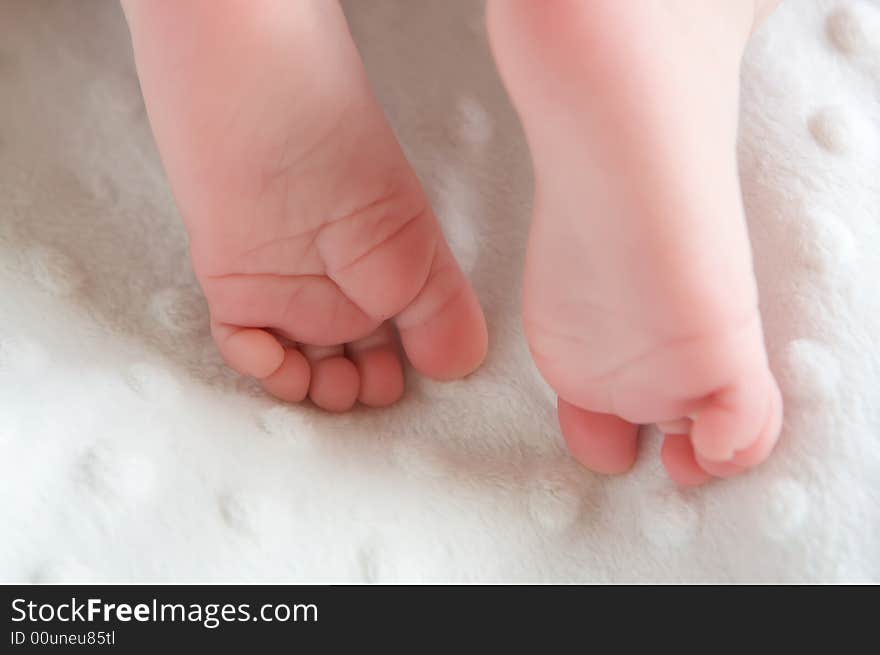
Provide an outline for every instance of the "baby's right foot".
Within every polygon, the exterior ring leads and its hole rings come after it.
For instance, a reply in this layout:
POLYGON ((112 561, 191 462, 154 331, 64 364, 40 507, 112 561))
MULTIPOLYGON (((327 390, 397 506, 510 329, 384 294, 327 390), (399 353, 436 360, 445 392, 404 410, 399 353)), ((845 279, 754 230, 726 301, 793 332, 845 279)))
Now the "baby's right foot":
POLYGON ((259 379, 267 390, 284 400, 299 401, 308 395, 316 405, 335 412, 350 408, 356 401, 375 406, 388 405, 400 397, 404 384, 393 333, 396 328, 408 359, 419 372, 436 379, 466 376, 480 364, 486 353, 487 331, 476 296, 451 254, 425 196, 371 91, 340 7, 330 0, 187 0, 125 2, 140 79, 154 133, 189 235, 194 269, 209 303, 213 337, 230 367, 259 379))
POLYGON ((753 26, 772 2, 668 0, 552 0, 491 0, 487 19, 499 68, 522 119, 533 156, 536 179, 535 213, 527 255, 524 310, 527 335, 537 366, 558 395, 560 425, 573 454, 588 467, 604 473, 623 473, 635 461, 637 424, 656 423, 667 435, 662 458, 672 477, 681 484, 700 484, 713 475, 728 476, 761 462, 772 449, 781 428, 781 394, 767 364, 735 159, 740 58, 753 26))

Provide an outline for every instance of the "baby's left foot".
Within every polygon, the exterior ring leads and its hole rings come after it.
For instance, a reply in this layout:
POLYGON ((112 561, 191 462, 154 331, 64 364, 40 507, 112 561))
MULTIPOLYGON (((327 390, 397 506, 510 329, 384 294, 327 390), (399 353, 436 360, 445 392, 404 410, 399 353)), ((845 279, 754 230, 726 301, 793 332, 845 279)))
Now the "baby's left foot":
POLYGON ((735 159, 740 58, 753 26, 769 6, 744 0, 640 0, 634 3, 617 0, 495 0, 488 6, 489 29, 499 68, 522 119, 534 160, 536 196, 526 267, 524 310, 527 337, 539 370, 559 395, 559 421, 572 453, 587 467, 606 474, 626 471, 635 461, 638 424, 656 423, 667 434, 662 458, 671 476, 682 485, 701 484, 712 475, 728 476, 760 463, 769 453, 779 435, 782 411, 779 391, 767 364, 735 159))
POLYGON ((298 402, 307 397, 324 410, 347 411, 357 402, 376 407, 396 402, 405 388, 395 332, 410 363, 422 374, 437 379, 454 379, 471 373, 486 355, 486 326, 476 295, 456 262, 421 187, 372 92, 340 6, 333 0, 135 0, 125 3, 141 82, 155 136, 190 238, 193 267, 207 299, 215 343, 231 368, 258 379, 266 390, 285 401, 298 402))

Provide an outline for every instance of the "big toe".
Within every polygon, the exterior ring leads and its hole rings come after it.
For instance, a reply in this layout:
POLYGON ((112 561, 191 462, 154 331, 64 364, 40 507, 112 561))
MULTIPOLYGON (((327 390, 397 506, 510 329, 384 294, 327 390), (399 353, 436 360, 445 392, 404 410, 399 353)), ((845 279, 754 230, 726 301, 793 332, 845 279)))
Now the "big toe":
POLYGON ((441 238, 425 283, 418 295, 396 318, 396 324, 408 359, 416 370, 429 377, 441 380, 456 379, 467 375, 479 367, 487 354, 488 334, 484 316, 475 292, 459 267, 445 241, 441 238))

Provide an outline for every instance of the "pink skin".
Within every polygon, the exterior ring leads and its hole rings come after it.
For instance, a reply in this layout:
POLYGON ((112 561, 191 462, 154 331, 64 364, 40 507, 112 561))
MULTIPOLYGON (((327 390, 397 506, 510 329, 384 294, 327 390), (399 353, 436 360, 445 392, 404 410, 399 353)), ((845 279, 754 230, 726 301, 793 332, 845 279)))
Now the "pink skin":
POLYGON ((773 5, 742 0, 643 0, 637 3, 614 0, 489 0, 487 21, 498 67, 523 123, 534 161, 536 193, 526 267, 524 318, 531 351, 542 374, 557 392, 560 424, 572 454, 587 467, 606 474, 626 472, 636 460, 638 425, 655 423, 668 433, 662 459, 673 480, 683 485, 698 485, 713 477, 729 477, 763 461, 779 436, 782 414, 781 396, 767 363, 735 159, 740 59, 754 27, 773 5))
MULTIPOLYGON (((662 458, 673 480, 688 486, 735 474, 764 460, 780 433, 781 399, 766 361, 734 156, 740 57, 751 32, 774 3, 742 0, 647 0, 629 3, 612 0, 488 0, 488 29, 500 71, 525 127, 536 171, 535 213, 526 266, 525 325, 538 368, 559 395, 559 421, 574 457, 593 470, 610 474, 628 471, 636 457, 638 424, 655 423, 668 433, 662 458)), ((396 341, 416 371, 439 380, 465 376, 479 366, 486 353, 486 327, 476 296, 454 260, 421 188, 370 90, 340 8, 330 0, 126 0, 125 7, 151 124, 190 238, 194 268, 208 300, 216 344, 232 369, 259 379, 269 392, 289 402, 309 399, 328 411, 393 404, 403 393, 403 370, 396 341)))
POLYGON ((328 411, 344 411, 359 403, 384 407, 397 401, 403 393, 403 374, 396 337, 415 370, 436 379, 460 378, 477 368, 486 354, 487 332, 476 296, 454 260, 420 186, 372 94, 340 7, 326 0, 152 0, 124 2, 132 36, 137 66, 153 131, 189 234, 194 268, 209 304, 214 338, 227 363, 240 373, 258 378, 269 392, 292 403, 308 398, 328 411))

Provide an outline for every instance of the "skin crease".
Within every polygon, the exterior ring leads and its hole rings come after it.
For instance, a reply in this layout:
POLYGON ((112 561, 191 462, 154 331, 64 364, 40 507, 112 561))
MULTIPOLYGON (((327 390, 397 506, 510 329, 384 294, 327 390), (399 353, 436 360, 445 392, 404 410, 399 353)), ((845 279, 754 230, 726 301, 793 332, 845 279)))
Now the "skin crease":
POLYGON ((686 438, 669 438, 662 457, 671 476, 683 486, 704 483, 710 476, 725 477, 761 463, 779 436, 782 412, 780 393, 767 364, 735 159, 740 58, 759 17, 751 3, 648 0, 640 3, 557 1, 545 6, 526 0, 490 0, 487 10, 488 31, 499 70, 522 121, 534 161, 536 192, 526 265, 524 320, 529 344, 539 370, 559 395, 559 422, 573 455, 588 467, 602 473, 623 473, 635 463, 638 425, 652 423, 689 431, 686 438))
POLYGON ((340 7, 326 1, 155 0, 124 3, 150 122, 189 236, 194 269, 210 306, 214 339, 230 367, 261 379, 267 391, 294 403, 306 397, 328 411, 347 411, 357 402, 371 406, 389 406, 404 393, 400 349, 419 373, 438 379, 460 378, 477 368, 487 353, 486 326, 476 296, 452 256, 424 194, 371 91, 340 7))
MULTIPOLYGON (((674 481, 688 486, 741 472, 766 458, 779 435, 782 411, 778 388, 768 369, 735 160, 740 60, 751 34, 773 9, 776 2, 665 0, 624 3, 615 0, 488 0, 487 28, 499 71, 522 122, 533 158, 537 190, 526 265, 524 319, 529 346, 540 371, 559 396, 559 424, 575 458, 598 473, 628 471, 638 454, 638 424, 655 423, 668 433, 662 460, 674 481)), ((402 356, 421 374, 443 380, 465 377, 486 357, 487 329, 476 295, 451 254, 422 188, 376 101, 341 10, 331 0, 149 0, 123 0, 139 75, 153 132, 189 236, 194 269, 208 301, 216 344, 231 368, 260 379, 267 391, 288 402, 310 401, 329 411, 394 404, 404 391, 402 356)))

